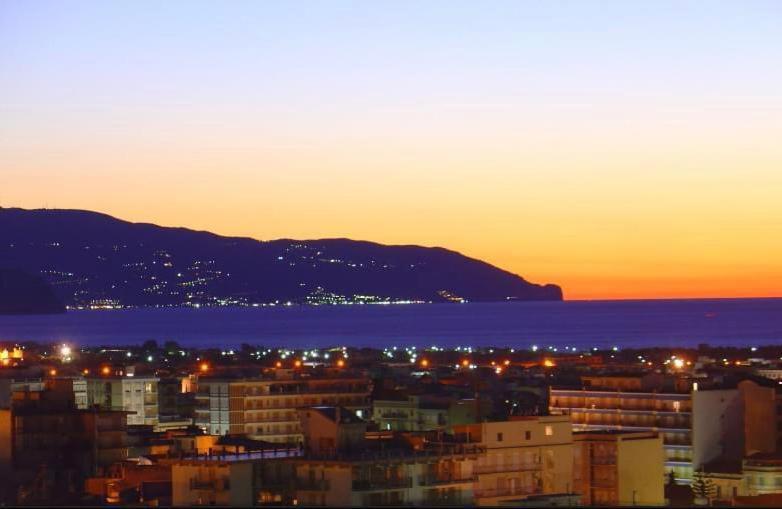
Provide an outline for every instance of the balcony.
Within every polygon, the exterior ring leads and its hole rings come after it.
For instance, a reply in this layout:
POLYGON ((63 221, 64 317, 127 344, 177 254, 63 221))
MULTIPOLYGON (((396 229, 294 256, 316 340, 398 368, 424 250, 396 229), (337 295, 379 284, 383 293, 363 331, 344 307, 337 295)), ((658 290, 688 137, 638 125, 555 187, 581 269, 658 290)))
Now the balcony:
POLYGON ((525 487, 508 487, 504 488, 482 489, 475 491, 475 498, 489 498, 515 496, 528 496, 542 494, 542 489, 538 487, 525 487))
POLYGON ((352 484, 353 491, 375 491, 384 490, 405 489, 412 488, 412 477, 403 477, 401 478, 375 479, 369 480, 354 480, 352 484))
POLYGON ((381 414, 381 418, 389 420, 394 419, 398 419, 402 420, 411 419, 408 413, 402 412, 387 412, 381 414))
POLYGON ((445 495, 428 497, 424 498, 423 506, 443 506, 458 507, 471 506, 473 502, 472 497, 467 498, 462 496, 457 492, 451 496, 445 495))
POLYGON ((429 486, 433 487, 438 486, 456 484, 468 484, 473 483, 478 480, 476 475, 469 475, 469 476, 450 474, 433 474, 419 477, 419 485, 424 486, 429 486))
POLYGON ((499 473, 522 472, 540 471, 542 467, 540 463, 522 463, 524 464, 482 465, 477 465, 473 468, 476 474, 494 474, 499 473))

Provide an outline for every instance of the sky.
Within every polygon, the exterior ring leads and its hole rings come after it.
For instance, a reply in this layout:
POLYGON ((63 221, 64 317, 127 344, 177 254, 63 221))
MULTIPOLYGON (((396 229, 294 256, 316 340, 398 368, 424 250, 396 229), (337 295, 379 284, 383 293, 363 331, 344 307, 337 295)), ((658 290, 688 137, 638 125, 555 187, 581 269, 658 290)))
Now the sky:
POLYGON ((533 282, 561 284, 567 299, 782 296, 782 3, 778 1, 505 1, 171 1, 54 1, 0 0, 0 206, 91 209, 127 219, 265 239, 344 237, 390 243, 448 247, 514 272, 533 282))

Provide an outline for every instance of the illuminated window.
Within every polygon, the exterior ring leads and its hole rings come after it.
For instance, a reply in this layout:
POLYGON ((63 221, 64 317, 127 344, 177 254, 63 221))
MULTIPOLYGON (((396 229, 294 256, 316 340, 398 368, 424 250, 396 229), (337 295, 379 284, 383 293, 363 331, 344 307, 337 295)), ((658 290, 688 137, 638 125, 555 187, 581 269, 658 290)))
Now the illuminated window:
POLYGON ((680 410, 680 401, 674 401, 673 404, 674 411, 679 412, 680 410))
POLYGON ((546 425, 545 428, 545 435, 548 436, 553 436, 553 427, 549 425, 546 425))

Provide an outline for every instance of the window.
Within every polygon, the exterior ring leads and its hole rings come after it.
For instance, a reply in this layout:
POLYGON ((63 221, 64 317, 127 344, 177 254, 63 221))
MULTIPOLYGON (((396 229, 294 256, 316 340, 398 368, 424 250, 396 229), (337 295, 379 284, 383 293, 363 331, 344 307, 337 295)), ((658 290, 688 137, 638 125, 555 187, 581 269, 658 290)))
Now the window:
POLYGON ((497 442, 502 442, 503 440, 503 433, 497 433, 497 442))
POLYGON ((548 436, 553 436, 553 427, 549 425, 546 425, 545 428, 545 435, 548 436))
POLYGON ((525 431, 525 440, 531 440, 531 431, 525 431))

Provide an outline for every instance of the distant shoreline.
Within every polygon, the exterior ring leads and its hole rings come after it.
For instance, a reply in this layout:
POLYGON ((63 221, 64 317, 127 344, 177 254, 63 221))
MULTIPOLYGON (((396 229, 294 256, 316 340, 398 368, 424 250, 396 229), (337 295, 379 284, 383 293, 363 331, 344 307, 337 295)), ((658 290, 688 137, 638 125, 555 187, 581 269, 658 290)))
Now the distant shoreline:
MULTIPOLYGON (((536 300, 465 301, 461 302, 410 301, 390 302, 367 302, 319 304, 315 303, 295 302, 275 304, 271 303, 242 305, 237 304, 219 305, 202 304, 198 305, 143 305, 137 306, 131 305, 115 307, 101 306, 88 307, 84 306, 79 307, 67 306, 65 311, 116 311, 140 309, 174 309, 178 310, 189 309, 243 309, 300 307, 309 308, 353 307, 358 306, 389 306, 452 305, 479 304, 533 304, 544 303, 549 304, 553 302, 566 304, 571 303, 634 303, 657 302, 704 302, 713 301, 717 302, 732 301, 765 301, 782 300, 782 295, 772 297, 703 297, 630 299, 564 299, 560 301, 536 300)), ((10 314, 0 314, 0 316, 14 316, 10 314)), ((50 313, 37 313, 41 314, 52 314, 50 313)))

